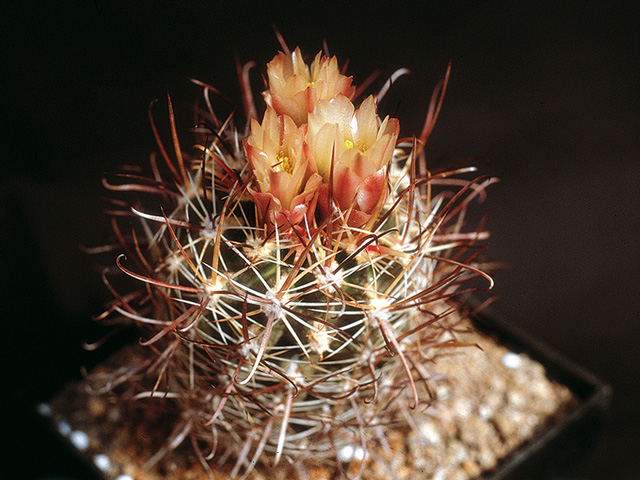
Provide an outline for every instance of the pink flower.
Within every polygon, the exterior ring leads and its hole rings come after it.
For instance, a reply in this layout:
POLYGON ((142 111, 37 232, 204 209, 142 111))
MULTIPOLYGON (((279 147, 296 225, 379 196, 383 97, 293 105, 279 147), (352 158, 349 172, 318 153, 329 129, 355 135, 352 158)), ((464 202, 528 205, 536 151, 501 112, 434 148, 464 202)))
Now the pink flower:
MULTIPOLYGON (((315 110, 308 118, 307 143, 313 166, 327 185, 331 176, 331 163, 333 157, 333 179, 332 192, 333 200, 343 212, 349 212, 348 224, 352 226, 363 226, 377 208, 385 200, 387 191, 386 168, 392 157, 399 131, 399 123, 397 119, 387 117, 380 123, 376 111, 375 99, 371 96, 364 100, 359 109, 355 111, 353 104, 342 94, 329 101, 319 100, 315 110)), ((321 195, 321 205, 324 214, 328 214, 327 186, 321 195)))
POLYGON ((310 171, 304 144, 306 126, 298 127, 288 115, 277 115, 274 109, 267 108, 261 125, 253 118, 251 124, 251 134, 244 143, 246 154, 254 173, 258 189, 248 187, 261 216, 267 223, 281 227, 298 224, 308 212, 311 203, 321 182, 320 176, 310 171))
POLYGON ((351 86, 352 79, 341 74, 338 68, 338 63, 336 57, 328 58, 319 53, 308 67, 304 62, 300 49, 296 48, 290 55, 280 52, 267 66, 269 89, 264 94, 267 104, 275 109, 277 113, 289 115, 298 126, 307 123, 307 115, 313 111, 318 101, 331 99, 340 94, 350 97, 354 94, 355 88, 351 86))

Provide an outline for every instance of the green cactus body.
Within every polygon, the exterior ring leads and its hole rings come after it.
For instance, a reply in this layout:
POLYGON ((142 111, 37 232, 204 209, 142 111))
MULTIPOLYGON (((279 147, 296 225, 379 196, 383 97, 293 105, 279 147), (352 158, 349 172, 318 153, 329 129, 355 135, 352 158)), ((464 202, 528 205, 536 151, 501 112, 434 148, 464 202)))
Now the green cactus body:
POLYGON ((197 156, 180 150, 169 102, 176 161, 160 146, 168 169, 163 175, 155 162, 151 178, 125 176, 112 190, 132 190, 157 199, 155 208, 125 207, 119 214, 135 221, 131 240, 118 232, 128 254, 117 259, 120 270, 142 282, 144 288, 133 294, 117 297, 111 309, 140 326, 149 357, 142 374, 150 383, 135 395, 173 404, 182 414, 182 423, 168 443, 168 449, 190 435, 201 449, 232 462, 231 478, 250 475, 257 464, 299 470, 315 464, 337 465, 353 462, 365 464, 377 445, 385 447, 384 429, 394 425, 409 425, 412 412, 424 410, 433 400, 429 384, 431 364, 443 346, 455 346, 455 337, 449 336, 461 314, 452 300, 464 282, 483 274, 473 263, 484 233, 463 231, 466 207, 493 180, 484 178, 462 180, 471 168, 435 174, 417 171, 426 138, 394 145, 393 157, 382 167, 386 187, 370 217, 356 227, 348 223, 349 212, 329 202, 329 215, 316 209, 296 223, 273 223, 252 197, 256 180, 239 139, 243 137, 231 122, 219 122, 212 111, 206 120, 215 127, 198 133, 197 156))

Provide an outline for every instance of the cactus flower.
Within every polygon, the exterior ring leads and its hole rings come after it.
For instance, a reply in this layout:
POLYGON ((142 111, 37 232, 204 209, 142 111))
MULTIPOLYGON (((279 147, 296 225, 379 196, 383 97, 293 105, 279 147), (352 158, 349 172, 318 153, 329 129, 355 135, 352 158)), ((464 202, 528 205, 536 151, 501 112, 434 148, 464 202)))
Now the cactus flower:
MULTIPOLYGON (((361 226, 368 220, 375 208, 387 195, 386 168, 392 157, 399 131, 399 123, 397 119, 387 117, 380 123, 376 111, 376 104, 372 95, 365 99, 357 111, 346 96, 339 95, 330 101, 323 100, 319 101, 314 112, 309 115, 307 139, 308 147, 315 169, 327 185, 331 176, 331 167, 333 158, 333 200, 342 211, 350 211, 348 221, 351 226, 361 226)), ((328 213, 327 194, 328 187, 324 186, 320 199, 320 205, 324 213, 328 213)))
POLYGON ((248 187, 260 213, 267 222, 281 227, 289 225, 285 217, 294 225, 300 222, 307 213, 312 199, 321 181, 320 175, 311 173, 308 167, 308 160, 303 146, 306 127, 298 127, 288 115, 278 115, 274 109, 267 108, 261 125, 253 118, 251 124, 251 134, 245 142, 245 151, 256 178, 258 189, 248 187))
POLYGON ((331 99, 340 94, 350 97, 354 95, 355 88, 351 85, 352 79, 341 74, 338 68, 338 63, 336 57, 328 58, 320 52, 308 67, 304 62, 300 49, 296 48, 291 54, 280 53, 267 65, 267 70, 270 88, 264 94, 266 103, 273 108, 279 114, 288 114, 298 126, 307 122, 307 115, 313 111, 318 101, 331 99))

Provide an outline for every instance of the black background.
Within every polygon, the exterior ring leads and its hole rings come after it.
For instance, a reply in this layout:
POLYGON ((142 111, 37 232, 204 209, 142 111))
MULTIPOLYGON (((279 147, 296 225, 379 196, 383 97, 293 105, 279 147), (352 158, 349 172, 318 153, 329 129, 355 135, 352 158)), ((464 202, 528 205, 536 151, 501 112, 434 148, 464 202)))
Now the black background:
MULTIPOLYGON (((350 60, 348 71, 358 84, 377 68, 387 75, 399 67, 408 67, 413 75, 401 79, 379 110, 400 117, 403 136, 420 130, 432 90, 452 60, 452 75, 440 119, 429 144, 429 163, 435 168, 477 155, 480 172, 500 177, 483 208, 488 214, 492 239, 487 254, 507 266, 495 273, 498 312, 614 385, 612 417, 598 447, 571 473, 578 478, 640 478, 640 417, 638 413, 640 321, 640 136, 639 17, 630 2, 388 2, 383 7, 371 2, 273 2, 267 7, 246 2, 94 2, 25 2, 0 8, 0 170, 1 326, 4 391, 2 450, 10 465, 27 465, 24 477, 80 473, 24 415, 33 386, 43 374, 73 368, 87 324, 108 297, 93 266, 95 260, 79 251, 79 244, 95 245, 104 240, 108 225, 101 213, 101 175, 122 163, 145 164, 154 145, 146 114, 149 102, 170 92, 177 104, 187 106, 200 92, 186 80, 192 76, 218 87, 240 104, 234 64, 234 50, 243 62, 254 60, 262 67, 280 49, 272 25, 276 24, 290 46, 300 45, 307 54, 316 54, 325 39, 331 53, 350 60)), ((164 121, 164 112, 157 109, 157 122, 164 121)))

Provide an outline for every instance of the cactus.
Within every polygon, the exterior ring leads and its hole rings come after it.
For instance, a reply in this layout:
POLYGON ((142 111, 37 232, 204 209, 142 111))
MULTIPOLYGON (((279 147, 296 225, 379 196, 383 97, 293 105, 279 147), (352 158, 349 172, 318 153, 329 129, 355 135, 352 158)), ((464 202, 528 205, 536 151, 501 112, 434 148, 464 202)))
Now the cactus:
POLYGON ((438 115, 449 73, 434 92, 421 136, 399 139, 399 120, 379 117, 374 95, 361 101, 351 79, 339 72, 337 59, 319 54, 307 65, 299 49, 285 49, 268 64, 265 115, 258 121, 248 81, 242 80, 246 117, 238 127, 236 115, 220 119, 210 105, 215 89, 202 83, 206 106, 197 111, 194 148, 181 147, 172 102, 168 96, 171 149, 166 146, 149 114, 161 156, 152 156, 150 176, 127 170, 103 183, 123 198, 112 199, 113 226, 123 250, 116 262, 119 269, 141 286, 126 294, 117 292, 109 272, 103 278, 116 297, 101 318, 116 317, 139 326, 146 360, 114 374, 109 385, 130 384, 137 400, 171 403, 180 414, 180 421, 150 465, 189 436, 205 469, 221 457, 231 464, 230 478, 247 477, 260 465, 292 472, 303 479, 315 464, 341 471, 350 464, 358 476, 376 452, 389 450, 384 431, 394 425, 412 426, 412 416, 435 400, 430 386, 431 364, 446 349, 459 346, 454 332, 464 312, 455 299, 478 286, 474 278, 492 279, 479 268, 477 257, 488 234, 467 227, 465 213, 470 202, 482 198, 491 178, 465 179, 474 167, 429 173, 426 168, 424 147, 438 115))

